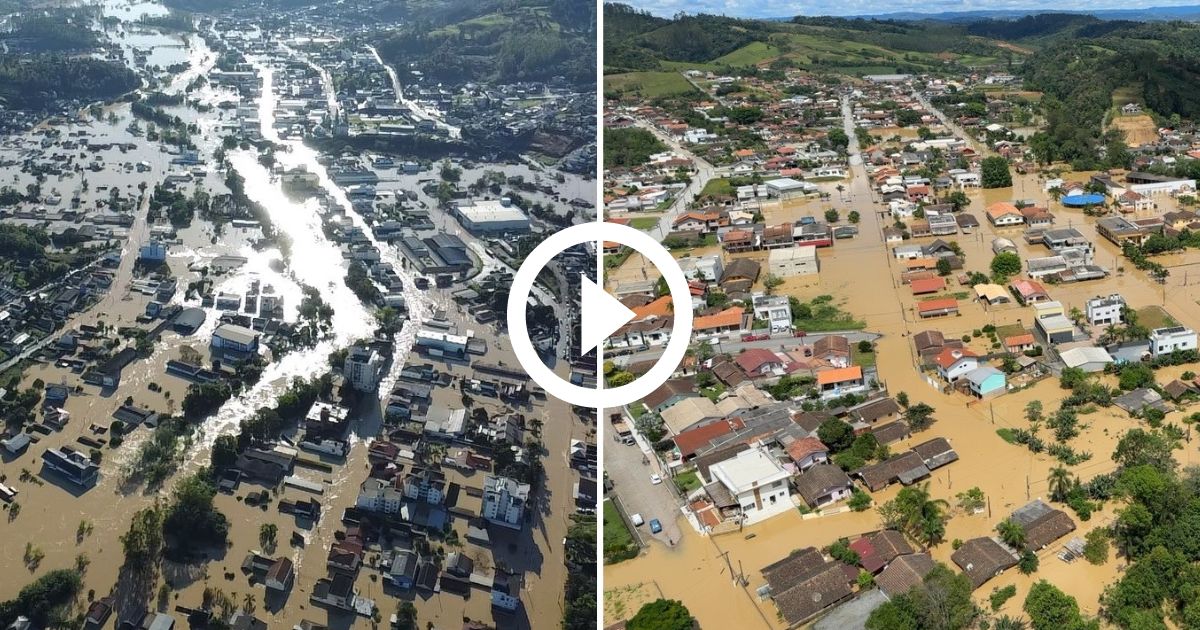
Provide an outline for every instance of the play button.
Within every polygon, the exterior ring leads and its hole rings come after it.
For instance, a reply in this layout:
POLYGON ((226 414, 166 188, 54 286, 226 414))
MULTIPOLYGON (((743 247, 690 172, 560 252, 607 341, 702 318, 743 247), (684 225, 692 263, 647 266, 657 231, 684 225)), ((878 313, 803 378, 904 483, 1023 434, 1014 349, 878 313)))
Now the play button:
MULTIPOLYGON (((550 395, 576 405, 595 408, 618 407, 644 398, 672 376, 687 352, 692 330, 691 292, 685 276, 670 253, 646 233, 624 225, 605 222, 576 225, 553 234, 537 246, 527 257, 514 276, 507 305, 507 322, 513 351, 527 374, 550 395), (675 304, 686 304, 690 307, 674 309, 670 338, 658 362, 648 371, 630 383, 614 388, 585 388, 566 381, 545 365, 529 337, 526 319, 526 306, 538 274, 556 255, 570 247, 587 242, 595 243, 600 252, 605 241, 613 241, 637 250, 660 270, 675 304)), ((596 349, 602 356, 604 341, 633 319, 635 314, 585 276, 581 283, 581 344, 584 353, 596 349)))
POLYGON ((582 353, 585 354, 598 347, 607 339, 637 315, 585 276, 581 276, 582 353))

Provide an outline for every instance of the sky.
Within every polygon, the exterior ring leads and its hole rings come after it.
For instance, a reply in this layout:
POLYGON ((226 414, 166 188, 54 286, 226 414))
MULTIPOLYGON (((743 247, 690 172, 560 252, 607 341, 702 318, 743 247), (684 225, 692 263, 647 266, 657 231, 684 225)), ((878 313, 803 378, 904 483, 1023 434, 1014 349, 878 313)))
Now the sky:
POLYGON ((1098 1, 1080 0, 1055 0, 1051 3, 1026 0, 802 0, 798 1, 778 0, 617 0, 663 17, 670 17, 681 11, 691 14, 704 13, 752 18, 787 17, 798 15, 873 15, 901 12, 933 13, 980 10, 1047 10, 1052 3, 1054 9, 1067 11, 1109 9, 1131 9, 1168 6, 1188 6, 1200 4, 1200 0, 1102 0, 1098 1))

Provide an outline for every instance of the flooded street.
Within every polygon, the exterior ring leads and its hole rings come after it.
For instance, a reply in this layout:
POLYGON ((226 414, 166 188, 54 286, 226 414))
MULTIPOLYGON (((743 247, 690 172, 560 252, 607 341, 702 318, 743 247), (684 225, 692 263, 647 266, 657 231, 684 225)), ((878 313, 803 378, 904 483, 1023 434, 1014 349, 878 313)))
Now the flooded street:
MULTIPOLYGON (((1066 393, 1053 377, 986 402, 939 392, 918 369, 911 335, 926 330, 942 330, 948 340, 965 336, 980 355, 991 348, 971 333, 988 324, 1032 326, 1032 310, 1015 303, 988 308, 969 295, 958 295, 961 316, 920 321, 915 312, 916 299, 900 278, 902 269, 883 242, 882 229, 893 222, 879 203, 852 142, 850 180, 841 182, 849 201, 842 202, 831 184, 821 184, 831 199, 764 203, 762 211, 766 225, 822 214, 828 209, 860 212, 859 236, 819 250, 820 275, 789 281, 778 290, 805 300, 831 294, 844 310, 867 323, 865 331, 881 333, 875 352, 880 376, 890 393, 906 392, 913 403, 924 402, 934 407, 936 423, 930 429, 890 446, 893 453, 940 435, 947 438, 961 459, 934 472, 929 480, 932 496, 956 504, 955 494, 978 486, 988 498, 988 510, 975 516, 955 512, 948 524, 944 543, 931 550, 934 558, 951 566, 952 540, 995 534, 994 526, 1013 510, 1038 497, 1048 501, 1048 477, 1058 460, 1003 441, 995 431, 1001 428, 1028 428, 1023 407, 1036 399, 1052 412, 1066 393)), ((795 510, 735 533, 703 538, 679 516, 685 539, 671 548, 654 541, 639 558, 605 567, 606 621, 630 617, 645 600, 663 597, 680 599, 704 626, 784 628, 771 600, 760 601, 754 590, 765 584, 760 569, 799 548, 828 545, 839 538, 874 531, 881 526, 875 509, 805 519, 795 510), (730 579, 732 574, 744 574, 749 584, 743 588, 730 579)), ((1013 188, 968 191, 970 211, 984 224, 973 233, 942 238, 957 241, 965 253, 965 270, 989 272, 992 239, 1002 235, 1015 242, 1022 259, 1049 255, 1047 248, 1025 242, 1022 229, 995 229, 983 215, 988 203, 1032 198, 1056 215, 1055 227, 1076 227, 1096 245, 1095 263, 1111 271, 1105 280, 1046 286, 1051 298, 1081 309, 1090 297, 1119 292, 1133 308, 1158 304, 1183 325, 1200 329, 1200 303, 1193 288, 1200 280, 1200 254, 1194 250, 1155 259, 1173 270, 1162 287, 1124 261, 1118 248, 1095 232, 1095 218, 1051 201, 1039 176, 1014 174, 1013 188)), ((1015 584, 1019 592, 1000 612, 1016 616, 1031 584, 1045 578, 1076 599, 1086 615, 1098 614, 1100 592, 1119 577, 1124 560, 1112 558, 1099 567, 1081 560, 1068 564, 1055 557, 1066 537, 1039 553, 1041 568, 1030 577, 1011 569, 975 591, 975 600, 985 607, 992 588, 1015 584)), ((1066 468, 1084 481, 1117 468, 1110 455, 1123 432, 1143 424, 1114 406, 1080 416, 1084 429, 1070 444, 1075 451, 1091 453, 1091 460, 1066 468)), ((1111 524, 1118 503, 1111 501, 1085 523, 1068 510, 1077 527, 1071 538, 1111 524)), ((611 276, 632 281, 641 279, 641 259, 635 255, 611 276)), ((1183 467, 1200 461, 1196 443, 1188 442, 1175 456, 1183 467)), ((1160 385, 1180 376, 1188 366, 1160 369, 1156 378, 1160 385)), ((1155 196, 1158 207, 1144 216, 1156 216, 1176 208, 1173 199, 1155 196)), ((895 496, 898 485, 871 495, 877 505, 895 496)), ((1086 181, 1090 173, 1064 173, 1066 181, 1086 181)), ((1168 413, 1167 421, 1179 424, 1189 410, 1168 413)), ((949 293, 970 291, 950 280, 949 293)), ((716 252, 698 248, 689 253, 694 256, 716 252)), ((756 257, 765 263, 765 252, 737 255, 756 257)), ((935 240, 930 237, 905 242, 925 244, 935 240)), ((1100 376, 1112 388, 1116 377, 1100 376)))

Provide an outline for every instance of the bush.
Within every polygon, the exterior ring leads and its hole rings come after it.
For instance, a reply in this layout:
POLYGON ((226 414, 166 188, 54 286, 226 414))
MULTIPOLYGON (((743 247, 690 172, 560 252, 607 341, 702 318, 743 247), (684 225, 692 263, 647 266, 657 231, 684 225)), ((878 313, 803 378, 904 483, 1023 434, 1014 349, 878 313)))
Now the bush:
POLYGON ((848 505, 854 512, 861 512, 867 510, 870 506, 872 502, 870 495, 857 487, 854 487, 848 505))
POLYGON ((1032 551, 1025 551, 1022 555, 1019 561, 1018 568, 1022 574, 1028 575, 1038 570, 1039 563, 1039 559, 1032 551))
POLYGON ((1110 533, 1106 528, 1100 527, 1089 532, 1085 537, 1084 556, 1088 562, 1094 565, 1100 565, 1106 563, 1109 557, 1110 533))
POLYGON ((989 598, 991 610, 997 611, 1010 599, 1016 595, 1016 589, 1015 585, 1009 585, 1002 588, 994 589, 989 598))

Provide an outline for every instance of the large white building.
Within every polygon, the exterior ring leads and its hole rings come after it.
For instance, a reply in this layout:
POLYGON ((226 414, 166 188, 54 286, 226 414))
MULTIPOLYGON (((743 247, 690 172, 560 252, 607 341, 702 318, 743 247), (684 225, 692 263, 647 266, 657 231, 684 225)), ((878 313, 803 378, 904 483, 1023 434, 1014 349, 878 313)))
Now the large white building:
POLYGON ((355 390, 363 392, 375 391, 378 385, 384 361, 383 357, 370 348, 359 346, 351 346, 343 365, 343 374, 355 390))
POLYGON ((454 213, 466 229, 474 233, 520 233, 529 232, 531 228, 530 220, 523 210, 516 206, 507 198, 491 200, 477 200, 465 202, 459 202, 454 205, 454 213))
POLYGON ((258 332, 245 327, 232 324, 222 324, 214 330, 210 345, 215 349, 249 353, 257 352, 260 336, 258 332))
POLYGON ((371 512, 386 514, 397 514, 403 505, 405 496, 397 489, 376 478, 369 478, 362 483, 356 502, 356 507, 371 512))
POLYGON ((780 278, 817 274, 819 270, 819 265, 816 246, 799 246, 773 249, 768 254, 768 265, 769 273, 780 278))
POLYGON ((1180 326, 1154 329, 1150 336, 1150 352, 1155 359, 1176 351, 1197 350, 1197 334, 1194 330, 1180 326))
POLYGON ((738 503, 747 524, 754 523, 793 509, 788 482, 790 475, 762 444, 741 452, 733 458, 712 465, 708 471, 713 482, 719 482, 738 503))
POLYGON ((531 486, 506 477, 488 476, 485 481, 483 492, 483 517, 493 523, 514 529, 520 529, 531 486))

